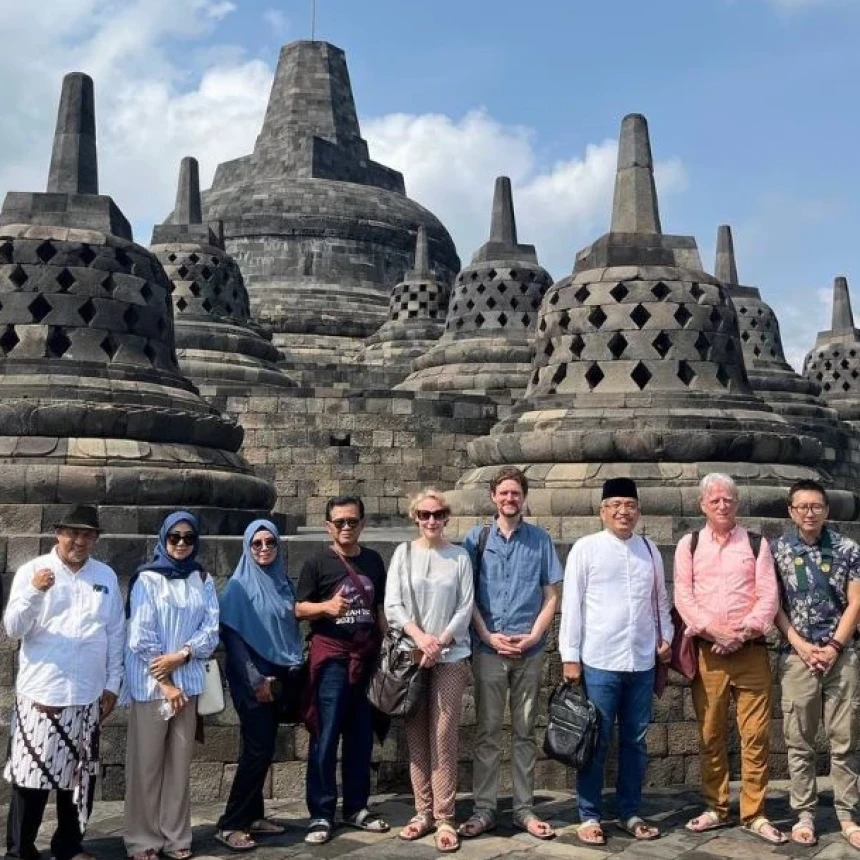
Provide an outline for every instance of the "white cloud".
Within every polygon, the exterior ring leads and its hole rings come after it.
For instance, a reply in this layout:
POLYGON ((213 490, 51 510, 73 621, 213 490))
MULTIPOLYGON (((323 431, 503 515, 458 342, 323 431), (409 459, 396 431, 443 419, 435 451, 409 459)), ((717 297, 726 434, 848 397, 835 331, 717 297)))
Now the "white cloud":
POLYGON ((278 38, 284 38, 289 31, 290 27, 290 22, 288 18, 281 10, 274 8, 268 8, 263 13, 263 20, 267 25, 272 35, 278 38))
MULTIPOLYGON (((525 127, 503 125, 483 110, 475 110, 456 120, 444 115, 392 115, 364 122, 363 132, 368 139, 372 157, 404 172, 408 194, 435 213, 452 233, 464 264, 488 237, 494 178, 499 175, 508 175, 512 181, 519 241, 536 245, 541 263, 557 278, 571 270, 575 252, 609 227, 618 143, 610 139, 587 145, 583 154, 544 168, 539 163, 533 132, 525 127)), ((686 186, 684 166, 676 159, 658 164, 657 179, 662 193, 670 193, 686 186)))

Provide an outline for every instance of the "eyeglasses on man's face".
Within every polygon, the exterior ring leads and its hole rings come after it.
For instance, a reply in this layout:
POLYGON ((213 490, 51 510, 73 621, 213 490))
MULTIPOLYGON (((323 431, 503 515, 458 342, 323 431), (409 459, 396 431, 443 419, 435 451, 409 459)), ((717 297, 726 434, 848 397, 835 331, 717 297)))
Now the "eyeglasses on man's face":
POLYGON ((418 520, 424 522, 431 520, 442 521, 447 520, 449 516, 449 511, 445 509, 438 509, 432 510, 420 509, 415 511, 415 514, 418 520))
POLYGON ((720 497, 710 498, 706 500, 705 504, 711 508, 717 508, 721 506, 730 507, 734 507, 737 503, 737 497, 721 496, 720 497))
POLYGON ((196 541, 196 536, 194 532, 169 532, 167 535, 167 541, 169 545, 176 546, 183 544, 189 546, 193 546, 196 541))
POLYGON ((265 549, 274 549, 277 545, 277 541, 274 539, 258 539, 250 541, 250 547, 255 550, 259 551, 265 549))
POLYGON ((613 512, 624 511, 629 512, 633 512, 637 511, 639 506, 637 501, 631 500, 611 500, 603 503, 603 507, 613 512))
POLYGON ((353 529, 357 528, 361 521, 359 518, 337 518, 329 521, 334 528, 339 531, 349 528, 349 529, 353 529))
POLYGON ((790 509, 802 514, 812 513, 815 514, 820 514, 824 512, 826 508, 826 505, 822 503, 801 503, 803 504, 792 505, 790 509))

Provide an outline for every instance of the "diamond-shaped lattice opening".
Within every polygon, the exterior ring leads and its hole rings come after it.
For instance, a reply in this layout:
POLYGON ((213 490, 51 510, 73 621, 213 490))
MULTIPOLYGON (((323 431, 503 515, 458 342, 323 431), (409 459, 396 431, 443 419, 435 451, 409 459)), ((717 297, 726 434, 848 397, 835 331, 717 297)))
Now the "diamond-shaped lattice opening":
POLYGON ((666 286, 663 282, 659 282, 651 288, 651 292, 658 301, 663 301, 671 292, 670 288, 666 286))
POLYGON ((675 319, 683 329, 692 317, 692 313, 687 309, 685 305, 680 305, 674 315, 675 319))
POLYGON ((101 286, 105 291, 108 295, 112 296, 116 288, 116 285, 112 275, 109 275, 101 281, 101 286))
POLYGON ((834 371, 833 375, 834 379, 838 380, 839 379, 841 378, 841 374, 837 371, 834 371))
POLYGON ((466 303, 466 308, 469 312, 470 311, 474 309, 475 305, 474 301, 470 298, 466 303))
POLYGON ((748 331, 745 331, 740 334, 741 338, 744 342, 748 342, 750 338, 750 335, 748 331))
POLYGON ((85 303, 78 308, 78 314, 83 319, 84 323, 88 325, 96 315, 97 311, 95 306, 91 299, 88 299, 85 303))
POLYGON ((531 299, 531 306, 533 310, 538 310, 540 306, 541 302, 541 297, 536 296, 531 299))
POLYGON ((831 384, 828 382, 824 382, 826 383, 823 383, 822 387, 825 392, 828 392, 831 388, 831 384))
POLYGON ((188 258, 191 263, 195 264, 200 260, 199 256, 195 253, 191 253, 188 258))
POLYGON ((761 355, 761 351, 759 347, 755 346, 753 350, 753 352, 754 356, 758 357, 761 355))
POLYGON ((180 279, 184 280, 188 274, 189 270, 184 264, 177 269, 177 274, 180 279))
MULTIPOLYGON (((723 321, 723 315, 717 307, 714 307, 709 315, 709 319, 714 329, 718 331, 721 326, 723 321)), ((754 328, 757 322, 752 319, 751 324, 754 328)))
POLYGON ((828 371, 832 370, 832 362, 828 361, 827 360, 824 364, 824 369, 828 371))
POLYGON ((531 383, 532 385, 536 385, 538 383, 539 379, 539 375, 540 375, 538 370, 535 370, 531 378, 531 383))
POLYGON ((704 288, 699 284, 694 282, 691 286, 690 292, 693 297, 697 302, 705 292, 704 288))
POLYGON ((560 296, 558 291, 556 289, 550 297, 548 301, 548 305, 554 306, 558 303, 560 296))
POLYGON ((20 341, 13 325, 6 325, 0 339, 0 347, 3 351, 4 355, 8 355, 20 341))
POLYGON ((519 303, 516 297, 512 297, 509 304, 512 310, 516 310, 519 305, 519 303))
POLYGON ((46 343, 49 357, 61 358, 67 352, 71 345, 71 342, 62 327, 58 326, 50 326, 46 343))
POLYGON ((586 285, 582 285, 574 294, 574 298, 581 304, 584 304, 590 295, 590 291, 586 285))
POLYGON ((630 318, 639 329, 643 328, 650 319, 652 315, 642 304, 638 304, 630 313, 630 318))
POLYGON ((211 257, 211 262, 214 267, 218 267, 220 265, 221 261, 218 257, 214 256, 211 257))
POLYGON ((851 387, 850 383, 846 382, 842 382, 842 387, 845 392, 849 391, 851 387))
POLYGON ((750 319, 750 327, 753 328, 757 328, 758 326, 758 320, 754 319, 750 319))
POLYGON ((748 309, 747 307, 742 305, 739 309, 739 313, 742 315, 747 315, 748 313, 748 309))
POLYGON ((843 359, 840 363, 840 365, 843 369, 847 369, 849 367, 849 363, 847 359, 843 359))
POLYGON ((719 364, 716 376, 717 381, 724 387, 728 387, 729 382, 730 378, 722 364, 720 366, 719 364))
POLYGON ((597 329, 600 329, 607 319, 607 316, 600 306, 595 306, 588 315, 588 322, 597 329))
POLYGON ((652 378, 652 374, 643 362, 639 362, 633 370, 630 375, 640 390, 644 389, 652 378))
POLYGON ((60 287, 61 292, 66 292, 77 282, 74 276, 68 269, 63 268, 56 278, 57 283, 60 287))
POLYGON ((629 343, 620 332, 615 332, 607 345, 614 358, 620 359, 629 343))
POLYGON ((192 281, 189 287, 189 291, 196 297, 199 297, 201 290, 200 286, 198 285, 196 281, 192 281))
POLYGON ((620 302, 629 295, 630 290, 622 283, 619 283, 610 290, 610 294, 616 302, 620 302))
POLYGON ((176 304, 176 308, 181 312, 187 308, 188 304, 184 297, 180 297, 176 304))
POLYGON ((711 346, 710 341, 704 333, 700 331, 694 344, 694 347, 698 352, 702 360, 706 360, 711 346))
POLYGON ((476 292, 480 295, 481 295, 485 292, 487 288, 485 284, 481 283, 476 289, 476 292))
MULTIPOLYGON (((529 285, 526 283, 519 283, 519 289, 521 294, 525 295, 529 290, 529 285)), ((534 274, 530 273, 528 279, 531 283, 534 279, 534 274)))
POLYGON ((664 359, 672 347, 672 342, 670 338, 665 332, 661 332, 652 342, 652 346, 657 352, 664 359))
POLYGON ((7 276, 9 280, 16 288, 20 289, 23 285, 28 280, 28 276, 23 268, 18 264, 7 276))
POLYGON ((570 344, 570 351, 573 356, 579 359, 585 347, 585 341, 579 333, 573 335, 570 344))
POLYGON ((531 317, 527 314, 523 314, 521 317, 521 322, 524 327, 528 327, 531 322, 531 317))
POLYGON ((172 263, 176 261, 177 257, 178 256, 174 253, 170 253, 167 257, 168 261, 172 263))
POLYGON ((545 319, 541 319, 539 324, 538 327, 538 331, 542 333, 546 331, 547 326, 546 321, 545 319))
POLYGON ((586 373, 585 378, 588 383, 591 390, 595 389, 605 377, 604 373, 597 362, 593 362, 586 373))
POLYGON ((91 262, 95 259, 97 255, 88 244, 84 244, 79 254, 79 258, 85 266, 89 266, 91 262))
POLYGON ((212 276, 212 271, 207 267, 202 267, 201 274, 204 280, 209 280, 212 276))
POLYGON ((495 269, 491 269, 487 274, 486 277, 491 280, 493 280, 497 277, 497 273, 495 269))
POLYGON ((456 319, 455 328, 460 329, 464 326, 464 321, 461 316, 461 318, 456 319))
POLYGON ((504 282, 500 282, 500 283, 497 287, 497 292, 501 295, 503 295, 507 290, 507 286, 504 282))
POLYGON ((119 348, 118 342, 114 339, 112 335, 108 334, 102 341, 100 344, 101 349, 106 353, 108 357, 112 360, 116 354, 119 348))
POLYGON ((144 301, 148 303, 153 295, 153 291, 148 283, 144 283, 140 290, 140 294, 144 301))
POLYGON ((140 319, 140 314, 134 306, 130 306, 123 314, 123 319, 129 331, 131 331, 135 329, 140 319))
POLYGON ((476 327, 481 328, 485 321, 485 319, 482 314, 478 313, 475 318, 474 322, 475 322, 476 327))
POLYGON ((856 350, 853 349, 849 351, 849 356, 853 358, 857 356, 857 354, 856 350))
POLYGON ((497 304, 496 300, 492 297, 494 296, 489 296, 486 303, 488 308, 492 310, 497 304))
POLYGON ((508 318, 504 312, 499 314, 498 320, 499 324, 503 327, 508 323, 508 318))
POLYGON ((516 281, 518 277, 518 274, 516 270, 509 270, 509 275, 511 280, 516 281))
POLYGON ((687 361, 682 360, 679 363, 677 374, 678 378, 681 380, 683 384, 689 387, 696 377, 696 373, 687 361))
POLYGON ((50 241, 45 241, 38 246, 36 250, 36 254, 43 263, 48 263, 57 254, 57 250, 50 241))
POLYGON ((855 369, 851 371, 851 376, 853 379, 857 379, 860 375, 860 371, 859 371, 855 369))
POLYGON ((51 312, 52 307, 40 293, 29 305, 28 308, 34 322, 40 322, 51 312))
POLYGON ((553 386, 557 386, 564 380, 566 376, 567 368, 566 364, 559 364, 552 376, 551 382, 553 386))
MULTIPOLYGON (((207 299, 203 299, 205 300, 202 303, 202 307, 207 313, 212 310, 212 306, 211 302, 207 299)), ((228 312, 229 310, 229 305, 228 307, 228 312)))
POLYGON ((133 265, 132 261, 128 254, 121 248, 116 250, 115 257, 117 263, 127 269, 131 269, 133 265))
POLYGON ((154 365, 157 357, 157 352, 148 340, 142 351, 149 361, 151 365, 154 365))
POLYGON ((571 322, 569 314, 567 310, 564 310, 559 318, 558 323, 559 329, 563 331, 567 331, 571 322))
POLYGON ((0 260, 8 264, 13 263, 14 253, 14 246, 11 242, 7 241, 0 245, 0 260))

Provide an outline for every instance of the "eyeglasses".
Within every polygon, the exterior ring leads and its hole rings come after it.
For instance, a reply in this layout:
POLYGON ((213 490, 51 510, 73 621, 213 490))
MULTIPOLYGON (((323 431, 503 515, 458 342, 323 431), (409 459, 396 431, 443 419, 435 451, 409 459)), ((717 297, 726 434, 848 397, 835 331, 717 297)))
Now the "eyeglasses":
POLYGON ((360 524, 361 520, 356 518, 340 518, 328 521, 333 525, 336 530, 343 530, 347 528, 354 529, 360 524))
POLYGON ((603 503, 603 507, 604 507, 614 512, 623 510, 630 512, 634 512, 639 509, 638 502, 634 501, 612 501, 603 503))
POLYGON ((809 513, 820 514, 826 509, 826 505, 822 503, 810 503, 808 504, 800 504, 791 506, 791 510, 793 510, 803 514, 809 513))
POLYGON ((450 512, 446 509, 427 510, 422 509, 416 510, 415 514, 418 520, 424 522, 428 521, 432 519, 438 521, 444 521, 448 519, 450 512))
POLYGON ((717 497, 719 498, 709 499, 705 502, 708 507, 715 508, 724 505, 731 507, 737 504, 737 499, 730 497, 717 497))
POLYGON ((167 534, 167 543, 173 546, 184 544, 188 546, 193 546, 196 541, 196 534, 193 532, 171 532, 167 534))
POLYGON ((250 547, 255 550, 270 549, 277 547, 277 541, 273 539, 260 539, 258 540, 254 540, 250 542, 250 547))

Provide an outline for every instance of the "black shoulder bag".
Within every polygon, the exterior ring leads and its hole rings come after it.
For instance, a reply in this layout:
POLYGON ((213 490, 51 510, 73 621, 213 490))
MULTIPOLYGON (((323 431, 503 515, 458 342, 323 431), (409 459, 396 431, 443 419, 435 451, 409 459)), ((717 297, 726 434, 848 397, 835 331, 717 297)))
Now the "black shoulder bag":
POLYGON ((599 736, 599 714, 594 704, 587 699, 582 684, 559 683, 550 695, 548 706, 548 720, 543 747, 545 754, 552 759, 579 770, 587 766, 592 759, 599 736))

